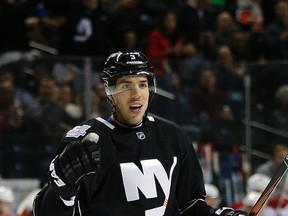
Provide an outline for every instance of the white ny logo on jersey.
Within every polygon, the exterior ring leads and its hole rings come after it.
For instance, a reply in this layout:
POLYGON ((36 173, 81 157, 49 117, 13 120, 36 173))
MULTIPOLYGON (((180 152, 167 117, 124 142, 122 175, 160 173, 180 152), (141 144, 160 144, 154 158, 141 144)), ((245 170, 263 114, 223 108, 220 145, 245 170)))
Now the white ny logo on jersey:
POLYGON ((143 172, 133 163, 126 163, 120 164, 123 181, 127 201, 134 201, 139 199, 139 189, 147 199, 157 197, 157 190, 155 181, 155 177, 157 179, 165 195, 165 200, 163 200, 163 206, 158 207, 153 209, 147 210, 145 214, 146 216, 163 215, 166 207, 164 203, 166 203, 169 198, 172 176, 173 172, 177 162, 177 157, 173 157, 173 163, 170 168, 169 177, 160 161, 157 159, 153 159, 141 161, 143 172))

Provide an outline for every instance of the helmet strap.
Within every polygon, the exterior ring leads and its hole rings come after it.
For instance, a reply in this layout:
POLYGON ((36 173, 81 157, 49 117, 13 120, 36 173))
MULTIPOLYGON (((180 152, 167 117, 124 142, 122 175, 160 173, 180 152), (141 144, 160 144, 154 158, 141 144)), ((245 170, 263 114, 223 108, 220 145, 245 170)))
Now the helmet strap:
POLYGON ((116 109, 114 100, 112 96, 107 96, 107 101, 110 105, 112 110, 111 110, 113 115, 116 115, 116 109))

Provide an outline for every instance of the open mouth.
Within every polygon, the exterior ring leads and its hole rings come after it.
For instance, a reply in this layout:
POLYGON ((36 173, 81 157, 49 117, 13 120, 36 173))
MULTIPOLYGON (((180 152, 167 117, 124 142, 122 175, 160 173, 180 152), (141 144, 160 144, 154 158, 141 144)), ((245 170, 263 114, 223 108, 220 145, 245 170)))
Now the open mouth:
POLYGON ((131 105, 130 108, 132 111, 140 111, 140 110, 142 107, 142 105, 131 105))

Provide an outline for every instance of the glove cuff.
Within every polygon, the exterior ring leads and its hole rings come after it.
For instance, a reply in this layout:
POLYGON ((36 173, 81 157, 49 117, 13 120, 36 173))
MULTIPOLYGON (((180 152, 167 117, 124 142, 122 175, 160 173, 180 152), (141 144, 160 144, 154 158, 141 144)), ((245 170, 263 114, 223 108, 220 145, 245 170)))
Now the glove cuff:
POLYGON ((59 172, 59 167, 58 169, 57 162, 58 156, 56 156, 51 162, 49 166, 48 179, 49 183, 51 184, 54 191, 59 195, 62 200, 69 201, 74 197, 76 196, 78 190, 77 189, 77 184, 73 185, 66 183, 65 179, 62 175, 61 177, 61 172, 59 172))
POLYGON ((221 207, 223 208, 216 209, 212 209, 210 213, 210 216, 249 216, 248 213, 247 213, 243 211, 237 210, 232 209, 234 208, 226 207, 221 207))
POLYGON ((63 199, 60 195, 60 198, 64 204, 64 205, 69 206, 73 206, 75 204, 75 200, 76 196, 71 197, 70 200, 67 200, 63 199))
POLYGON ((233 209, 229 207, 223 207, 221 208, 215 209, 211 209, 210 216, 225 216, 229 213, 233 211, 233 209))

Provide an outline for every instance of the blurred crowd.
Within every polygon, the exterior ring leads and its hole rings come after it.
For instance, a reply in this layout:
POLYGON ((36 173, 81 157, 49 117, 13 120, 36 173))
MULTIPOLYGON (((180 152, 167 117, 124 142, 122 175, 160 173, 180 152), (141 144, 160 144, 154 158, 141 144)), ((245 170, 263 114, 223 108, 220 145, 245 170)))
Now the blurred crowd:
MULTIPOLYGON (((112 51, 137 49, 145 53, 153 65, 159 89, 150 106, 150 113, 174 121, 184 128, 193 140, 203 166, 204 178, 207 185, 207 195, 211 190, 212 198, 223 196, 216 204, 220 204, 251 207, 261 192, 248 189, 248 179, 258 172, 270 178, 288 151, 287 143, 288 115, 288 66, 285 62, 288 58, 288 0, 91 0, 0 0, 0 173, 3 178, 40 178, 40 188, 46 183, 45 171, 57 144, 67 130, 87 118, 110 115, 104 87, 99 78, 99 71, 104 60, 112 51), (252 120, 252 147, 265 153, 265 159, 256 157, 252 165, 252 169, 246 172, 241 146, 245 145, 245 126, 247 91, 250 84, 247 74, 252 78, 250 105, 252 120), (84 77, 85 65, 82 60, 87 57, 92 57, 92 77, 84 77), (86 79, 91 87, 88 100, 83 91, 86 79), (59 61, 60 57, 69 57, 70 61, 59 61), (16 63, 8 61, 21 55, 16 63), (87 103, 92 104, 87 112, 87 103), (58 57, 57 61, 48 59, 58 57)), ((288 203, 281 195, 283 207, 288 203)), ((285 192, 284 182, 281 188, 285 192)))
MULTIPOLYGON (((38 48, 45 53, 67 55, 80 55, 107 56, 111 51, 133 49, 139 49, 146 53, 152 60, 161 59, 161 65, 157 65, 157 73, 162 76, 169 68, 174 69, 169 61, 173 60, 200 57, 204 60, 211 61, 217 60, 227 64, 230 60, 230 71, 233 62, 278 60, 287 58, 287 0, 270 0, 266 1, 256 0, 178 0, 170 1, 110 0, 0 0, 1 11, 0 16, 1 20, 0 31, 0 53, 15 51, 28 51, 34 48, 38 48)), ((241 75, 242 70, 238 69, 235 74, 241 75)))

